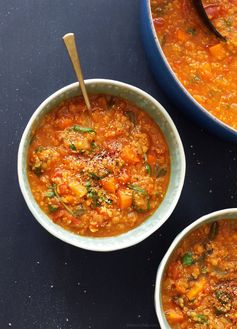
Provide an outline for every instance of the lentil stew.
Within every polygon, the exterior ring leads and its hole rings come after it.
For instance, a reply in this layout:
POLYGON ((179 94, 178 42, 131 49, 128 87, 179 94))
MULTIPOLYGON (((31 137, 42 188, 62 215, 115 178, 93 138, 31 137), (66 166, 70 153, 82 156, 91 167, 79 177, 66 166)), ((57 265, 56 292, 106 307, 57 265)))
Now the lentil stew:
POLYGON ((184 238, 174 252, 168 264, 164 274, 162 286, 162 301, 165 314, 171 328, 178 329, 199 329, 203 328, 218 329, 231 329, 237 327, 237 224, 237 220, 233 219, 223 219, 218 221, 203 225, 184 238))
POLYGON ((203 1, 207 14, 222 35, 226 36, 227 42, 221 41, 217 38, 205 27, 194 6, 192 0, 150 0, 154 26, 162 48, 167 59, 173 70, 182 84, 194 98, 201 105, 214 116, 236 130, 237 128, 237 23, 237 0, 209 0, 203 1))
POLYGON ((33 133, 28 153, 28 177, 32 192, 37 202, 44 212, 56 223, 68 230, 80 235, 101 237, 117 235, 127 231, 139 225, 152 214, 163 200, 169 183, 170 167, 169 150, 161 130, 149 115, 133 104, 121 98, 108 95, 89 95, 92 108, 91 112, 87 111, 82 95, 63 102, 44 117, 33 133))

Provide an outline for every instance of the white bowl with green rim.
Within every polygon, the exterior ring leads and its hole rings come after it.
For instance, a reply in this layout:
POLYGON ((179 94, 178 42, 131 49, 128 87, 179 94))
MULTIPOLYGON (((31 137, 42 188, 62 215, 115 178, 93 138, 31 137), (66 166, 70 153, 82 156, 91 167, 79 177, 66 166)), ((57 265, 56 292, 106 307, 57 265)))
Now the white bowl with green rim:
POLYGON ((18 152, 18 177, 21 190, 27 204, 31 212, 36 219, 45 229, 56 237, 72 245, 85 249, 96 251, 111 251, 125 248, 136 244, 145 239, 154 232, 169 218, 177 203, 181 193, 184 181, 186 164, 185 163, 185 157, 182 143, 177 130, 172 120, 164 108, 151 96, 140 89, 124 83, 112 80, 98 79, 91 79, 85 81, 86 86, 88 93, 97 93, 108 94, 121 97, 133 103, 148 113, 154 120, 158 124, 164 135, 169 148, 171 163, 171 174, 167 192, 162 202, 156 211, 150 217, 137 227, 121 235, 110 237, 91 237, 81 236, 66 230, 56 224, 44 213, 35 200, 32 194, 27 176, 27 154, 32 132, 37 126, 43 116, 58 105, 64 100, 77 96, 81 94, 79 86, 77 82, 64 87, 47 98, 34 112, 27 125, 22 136, 18 152))
POLYGON ((202 225, 217 221, 224 219, 237 219, 237 208, 228 208, 230 209, 225 209, 213 212, 203 216, 192 223, 179 233, 170 246, 163 258, 158 268, 156 280, 155 293, 154 299, 155 301, 155 306, 156 312, 161 329, 171 329, 171 328, 165 316, 165 315, 162 303, 162 288, 163 278, 168 265, 171 258, 173 254, 183 239, 187 237, 190 233, 197 229, 202 225))

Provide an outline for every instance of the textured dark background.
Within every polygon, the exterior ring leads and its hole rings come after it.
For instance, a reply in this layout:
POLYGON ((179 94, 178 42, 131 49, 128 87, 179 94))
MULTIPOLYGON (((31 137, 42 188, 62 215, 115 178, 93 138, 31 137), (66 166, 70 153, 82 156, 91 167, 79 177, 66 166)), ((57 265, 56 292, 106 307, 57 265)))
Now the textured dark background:
POLYGON ((223 208, 236 206, 237 194, 236 164, 237 154, 236 145, 225 142, 204 131, 186 118, 161 92, 150 71, 140 39, 139 26, 139 0, 0 0, 0 140, 1 144, 0 161, 0 195, 1 209, 0 234, 0 328, 29 329, 74 329, 97 328, 101 329, 142 328, 159 328, 154 309, 153 296, 157 266, 172 240, 180 230, 203 214, 223 208), (16 170, 17 150, 21 135, 26 124, 36 107, 49 95, 61 87, 75 80, 61 37, 67 32, 76 32, 85 78, 110 78, 130 83, 143 89, 160 101, 167 109, 177 126, 184 144, 187 161, 187 172, 185 184, 178 206, 170 218, 160 230, 138 245, 123 251, 103 254, 85 251, 69 246, 50 235, 34 220, 25 203, 19 189, 16 170))

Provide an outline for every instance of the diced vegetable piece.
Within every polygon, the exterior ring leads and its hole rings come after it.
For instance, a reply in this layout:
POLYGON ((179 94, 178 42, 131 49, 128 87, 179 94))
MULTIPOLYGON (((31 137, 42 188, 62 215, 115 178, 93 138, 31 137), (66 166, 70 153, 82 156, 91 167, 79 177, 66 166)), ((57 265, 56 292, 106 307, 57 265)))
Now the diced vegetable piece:
POLYGON ((101 204, 101 203, 97 190, 93 189, 94 188, 89 188, 87 195, 88 198, 92 199, 92 207, 95 208, 100 206, 101 204))
POLYGON ((168 320, 171 324, 175 324, 181 322, 182 322, 182 321, 184 317, 181 311, 172 309, 165 312, 165 313, 168 320))
POLYGON ((194 263, 193 256, 191 252, 188 252, 184 254, 182 258, 182 264, 186 266, 189 266, 193 264, 194 263))
POLYGON ((40 176, 41 175, 43 171, 42 172, 42 167, 39 163, 39 166, 38 164, 33 167, 32 168, 33 173, 34 172, 36 176, 40 176))
POLYGON ((108 176, 110 172, 110 171, 106 169, 104 170, 99 174, 92 172, 88 173, 90 177, 94 180, 100 180, 108 176))
POLYGON ((191 27, 187 29, 186 32, 191 35, 194 36, 198 33, 197 32, 196 28, 192 27, 191 27))
POLYGON ((143 194, 147 194, 147 191, 142 188, 139 186, 133 184, 129 184, 128 187, 128 188, 132 190, 143 194))
POLYGON ((76 132, 84 133, 88 132, 86 133, 95 133, 95 132, 92 128, 84 127, 83 127, 79 125, 75 125, 71 128, 76 132))
POLYGON ((206 315, 202 314, 197 314, 196 318, 196 322, 201 323, 208 323, 208 317, 206 315))
POLYGON ((87 189, 88 190, 89 190, 91 186, 91 182, 90 181, 86 181, 85 186, 87 189))
POLYGON ((156 28, 157 26, 158 28, 163 26, 165 23, 165 19, 161 17, 157 17, 159 18, 155 18, 154 17, 153 22, 156 28))
POLYGON ((139 186, 130 184, 130 185, 127 186, 132 190, 133 190, 132 198, 133 208, 138 212, 145 212, 149 210, 150 210, 150 197, 146 190, 145 190, 140 187, 139 186))
POLYGON ((95 141, 92 141, 91 146, 93 152, 95 150, 98 149, 98 146, 95 141))
POLYGON ((132 191, 125 189, 120 189, 118 192, 119 207, 122 209, 126 209, 132 206, 132 202, 133 200, 132 195, 132 191))
POLYGON ((217 222, 213 222, 215 223, 211 223, 213 224, 211 225, 208 237, 209 240, 214 240, 218 232, 218 224, 217 222))
POLYGON ((134 125, 136 124, 136 116, 134 112, 130 111, 126 111, 125 114, 134 125))
POLYGON ((86 211, 82 206, 78 206, 74 211, 73 213, 75 217, 79 217, 85 213, 86 211))
POLYGON ((177 32, 177 37, 179 40, 184 42, 188 40, 188 37, 187 32, 186 34, 183 30, 179 29, 177 32))
POLYGON ((139 162, 140 160, 139 156, 138 155, 134 149, 133 149, 129 146, 125 146, 122 151, 121 154, 122 159, 127 163, 130 164, 134 164, 139 162))
POLYGON ((98 105, 99 106, 102 108, 107 108, 107 100, 105 96, 102 95, 100 96, 96 99, 96 102, 98 105))
POLYGON ((113 177, 109 177, 102 179, 101 182, 102 185, 105 190, 112 193, 115 193, 116 189, 116 179, 113 177))
POLYGON ((108 95, 107 96, 107 104, 108 108, 111 108, 115 105, 116 101, 116 97, 115 97, 108 95))
POLYGON ((206 62, 202 63, 201 63, 199 67, 200 78, 199 81, 202 79, 203 80, 209 81, 209 80, 212 76, 212 69, 210 63, 206 62))
POLYGON ((152 172, 150 164, 147 162, 145 162, 145 166, 146 172, 149 174, 147 175, 151 175, 151 170, 152 172))
POLYGON ((147 162, 151 165, 152 165, 156 164, 157 158, 152 154, 148 154, 147 157, 147 162))
POLYGON ((94 180, 99 180, 102 178, 96 174, 97 173, 92 172, 88 174, 90 175, 89 176, 94 180))
POLYGON ((149 210, 150 208, 150 199, 148 194, 146 192, 146 194, 134 191, 133 194, 133 205, 134 209, 138 212, 145 212, 149 210))
POLYGON ((83 136, 79 139, 75 140, 73 145, 75 146, 75 150, 81 153, 85 152, 85 150, 90 150, 91 148, 91 144, 88 138, 87 138, 83 136))
POLYGON ((58 120, 57 119, 57 124, 58 128, 60 128, 62 130, 71 126, 73 121, 72 118, 62 117, 64 118, 62 118, 58 120))
POLYGON ((77 182, 72 182, 68 184, 70 185, 69 186, 72 191, 80 198, 81 198, 87 194, 87 190, 86 187, 81 184, 77 182))
POLYGON ((193 300, 198 294, 204 290, 206 283, 206 279, 203 277, 199 279, 188 292, 186 295, 189 300, 193 300))
POLYGON ((223 60, 228 54, 223 44, 221 43, 218 44, 213 46, 209 48, 209 52, 212 53, 210 54, 219 60, 223 60))
POLYGON ((202 314, 198 314, 194 311, 190 311, 192 312, 188 312, 188 317, 194 321, 194 322, 198 323, 207 324, 208 322, 208 317, 206 315, 202 314))
POLYGON ((48 191, 45 193, 45 196, 48 198, 52 198, 56 196, 54 191, 52 187, 49 187, 48 191))
POLYGON ((229 292, 225 291, 218 290, 214 292, 217 299, 216 303, 214 303, 214 305, 215 313, 218 315, 224 314, 228 312, 229 312, 232 307, 232 304, 233 298, 229 292))
POLYGON ((215 19, 219 17, 220 15, 220 10, 221 8, 219 4, 215 4, 216 3, 212 4, 206 5, 204 7, 207 14, 210 20, 215 19))
POLYGON ((187 283, 184 278, 180 278, 176 280, 175 281, 175 288, 177 292, 178 293, 182 295, 186 293, 187 285, 187 283))
POLYGON ((154 170, 154 176, 156 176, 158 178, 165 176, 167 173, 167 168, 159 166, 160 165, 156 164, 154 170))
POLYGON ((106 194, 102 195, 101 194, 100 198, 102 201, 110 205, 113 204, 113 200, 109 198, 106 194))
POLYGON ((74 144, 72 142, 69 146, 72 151, 77 151, 77 150, 74 144))
POLYGON ((52 213, 58 210, 58 206, 57 205, 49 204, 48 207, 49 212, 52 213))
POLYGON ((61 197, 70 194, 70 189, 68 185, 69 184, 64 183, 62 184, 61 184, 57 186, 57 190, 61 197))

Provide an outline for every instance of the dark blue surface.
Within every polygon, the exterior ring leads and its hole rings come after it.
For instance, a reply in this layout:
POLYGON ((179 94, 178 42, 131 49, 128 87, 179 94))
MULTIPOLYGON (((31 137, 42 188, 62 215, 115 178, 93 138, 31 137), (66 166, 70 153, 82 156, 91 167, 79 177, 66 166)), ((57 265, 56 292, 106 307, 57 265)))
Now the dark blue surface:
POLYGON ((140 26, 139 0, 53 0, 0 0, 0 59, 0 138, 1 142, 0 163, 0 195, 1 209, 0 232, 0 328, 29 329, 77 329, 94 328, 98 329, 147 328, 158 328, 153 302, 154 285, 157 267, 168 246, 177 233, 187 225, 205 213, 227 207, 234 207, 237 203, 237 180, 236 176, 237 146, 220 140, 205 132, 183 116, 179 109, 174 107, 162 93, 152 76, 146 60, 139 32, 140 26), (57 89, 75 80, 61 37, 67 32, 76 32, 85 78, 101 77, 121 80, 135 85, 143 89, 159 100, 167 109, 177 126, 184 144, 187 160, 187 174, 184 189, 176 210, 164 226, 157 232, 140 244, 129 249, 113 253, 103 254, 84 251, 65 244, 51 236, 33 219, 21 195, 18 185, 16 171, 17 150, 21 135, 28 120, 40 102, 57 89))
POLYGON ((150 0, 141 0, 141 31, 143 43, 147 53, 147 57, 153 73, 161 87, 164 91, 175 103, 179 104, 181 110, 192 119, 197 121, 200 125, 221 137, 232 142, 237 142, 237 132, 213 117, 205 110, 196 105, 190 95, 184 93, 184 92, 175 76, 171 72, 171 68, 168 63, 164 59, 162 50, 158 48, 153 32, 151 19, 150 18, 150 0))

